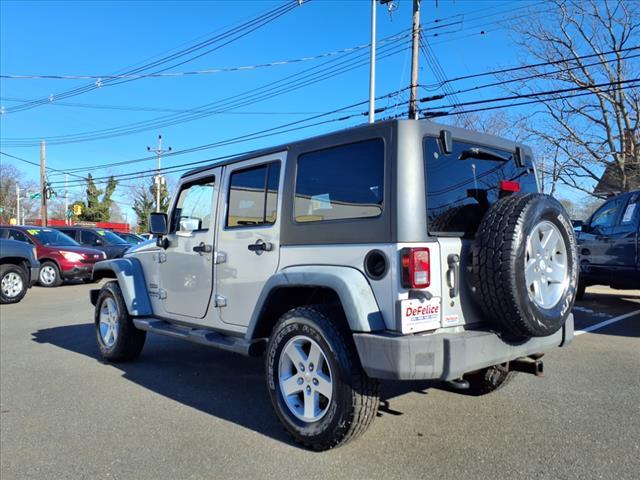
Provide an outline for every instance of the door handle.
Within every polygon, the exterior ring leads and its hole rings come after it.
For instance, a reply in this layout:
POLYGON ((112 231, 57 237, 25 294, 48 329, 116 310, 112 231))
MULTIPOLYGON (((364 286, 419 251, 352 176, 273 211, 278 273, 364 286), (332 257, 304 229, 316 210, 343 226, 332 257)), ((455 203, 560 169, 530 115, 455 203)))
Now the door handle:
POLYGON ((205 253, 210 253, 214 250, 213 249, 212 245, 207 245, 203 242, 202 242, 198 245, 193 247, 193 251, 198 253, 201 255, 205 253))
POLYGON ((455 254, 450 254, 447 258, 447 262, 449 268, 447 272, 447 281, 449 288, 449 294, 451 298, 457 297, 459 293, 460 263, 460 259, 459 255, 455 254))
POLYGON ((273 249, 273 244, 269 242, 265 242, 261 239, 259 239, 253 244, 249 244, 247 249, 255 253, 260 256, 263 252, 268 251, 272 251, 273 249))

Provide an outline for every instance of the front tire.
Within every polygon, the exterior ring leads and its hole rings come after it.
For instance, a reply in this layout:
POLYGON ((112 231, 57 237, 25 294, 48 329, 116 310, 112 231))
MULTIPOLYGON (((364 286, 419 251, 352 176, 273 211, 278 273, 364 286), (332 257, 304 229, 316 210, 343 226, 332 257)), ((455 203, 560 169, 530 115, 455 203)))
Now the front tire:
POLYGON ((132 360, 139 356, 145 343, 146 332, 135 327, 125 305, 121 291, 117 281, 110 281, 105 284, 100 291, 95 308, 95 324, 97 340, 100 352, 103 358, 111 362, 122 362, 132 360))
POLYGON ((24 269, 17 265, 11 264, 0 265, 0 304, 7 304, 18 303, 26 295, 27 289, 27 275, 24 269))
POLYGON ((43 287, 48 288, 56 287, 62 284, 62 280, 59 268, 54 262, 46 261, 41 264, 39 275, 39 285, 43 287))
POLYGON ((341 445, 361 435, 368 427, 375 416, 379 405, 378 382, 368 377, 362 368, 349 333, 339 328, 341 316, 317 305, 292 309, 281 317, 271 335, 266 354, 266 366, 267 386, 274 410, 287 431, 297 442, 308 448, 320 451, 341 445))

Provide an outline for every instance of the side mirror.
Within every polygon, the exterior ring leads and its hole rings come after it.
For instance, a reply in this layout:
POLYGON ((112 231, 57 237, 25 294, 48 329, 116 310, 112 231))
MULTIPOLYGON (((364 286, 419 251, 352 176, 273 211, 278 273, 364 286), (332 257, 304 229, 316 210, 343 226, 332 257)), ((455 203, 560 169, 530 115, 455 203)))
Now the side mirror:
POLYGON ((166 213, 156 212, 151 212, 149 219, 149 226, 150 232, 155 236, 161 237, 168 234, 168 218, 166 213))
POLYGON ((184 218, 180 220, 179 231, 186 234, 190 233, 195 230, 198 230, 200 226, 200 222, 196 219, 190 218, 184 218))

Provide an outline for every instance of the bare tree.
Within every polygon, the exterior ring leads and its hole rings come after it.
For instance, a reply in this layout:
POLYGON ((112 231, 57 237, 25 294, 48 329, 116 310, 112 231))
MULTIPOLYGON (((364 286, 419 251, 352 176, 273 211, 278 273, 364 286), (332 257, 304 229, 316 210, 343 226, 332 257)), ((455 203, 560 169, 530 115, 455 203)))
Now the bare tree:
POLYGON ((16 185, 20 186, 21 206, 21 218, 30 219, 38 217, 39 200, 30 198, 30 194, 37 193, 39 189, 38 185, 34 182, 25 180, 23 172, 13 165, 6 163, 0 163, 0 207, 2 207, 2 212, 0 212, 0 223, 8 223, 10 219, 16 217, 16 209, 17 205, 16 196, 16 185))
POLYGON ((615 192, 640 188, 640 79, 640 64, 637 60, 640 50, 629 49, 640 45, 640 2, 629 0, 551 0, 541 13, 531 15, 527 22, 518 24, 514 29, 517 33, 516 41, 528 55, 526 64, 555 62, 551 65, 529 68, 510 77, 510 89, 520 93, 575 88, 580 90, 539 97, 541 108, 534 116, 529 112, 523 127, 543 151, 545 161, 539 167, 550 182, 552 194, 559 182, 591 195, 602 197, 615 192), (522 82, 513 82, 514 77, 524 78, 522 82))

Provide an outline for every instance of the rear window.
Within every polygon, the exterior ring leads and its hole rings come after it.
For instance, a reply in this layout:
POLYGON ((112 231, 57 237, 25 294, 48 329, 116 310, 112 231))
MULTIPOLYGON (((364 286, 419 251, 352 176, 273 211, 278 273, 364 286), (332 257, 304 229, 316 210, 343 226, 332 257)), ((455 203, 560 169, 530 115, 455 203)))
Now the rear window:
POLYGON ((300 155, 298 159, 295 198, 295 221, 300 222, 315 222, 335 220, 377 217, 382 214, 384 193, 384 143, 382 139, 375 139, 321 150, 300 155))
POLYGON ((435 138, 427 137, 424 141, 424 153, 426 189, 427 219, 429 234, 473 237, 478 228, 481 220, 486 212, 505 192, 500 192, 500 182, 504 180, 518 182, 522 192, 537 192, 535 174, 531 166, 529 157, 525 158, 526 167, 518 167, 513 160, 514 152, 454 141, 452 154, 446 154, 441 151, 439 143, 435 138), (474 148, 479 148, 509 160, 508 161, 467 158, 462 153, 474 148))

